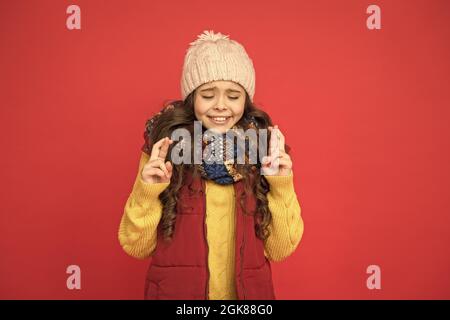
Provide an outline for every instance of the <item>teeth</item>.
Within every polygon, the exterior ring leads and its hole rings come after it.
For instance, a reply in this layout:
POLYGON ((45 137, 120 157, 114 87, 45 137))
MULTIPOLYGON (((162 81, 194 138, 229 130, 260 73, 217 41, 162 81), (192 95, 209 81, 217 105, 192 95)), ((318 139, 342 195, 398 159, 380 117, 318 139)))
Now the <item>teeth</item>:
POLYGON ((223 121, 224 121, 228 118, 226 117, 213 117, 211 118, 215 121, 220 121, 218 122, 223 121))

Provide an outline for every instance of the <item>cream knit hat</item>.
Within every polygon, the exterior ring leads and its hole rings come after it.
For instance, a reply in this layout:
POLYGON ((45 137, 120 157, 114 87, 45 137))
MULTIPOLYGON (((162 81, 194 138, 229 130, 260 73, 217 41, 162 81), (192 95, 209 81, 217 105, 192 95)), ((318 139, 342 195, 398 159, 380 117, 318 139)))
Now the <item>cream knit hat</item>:
POLYGON ((252 102, 253 100, 255 85, 255 72, 252 60, 250 59, 243 46, 234 40, 229 39, 228 35, 205 30, 202 34, 198 35, 198 39, 191 43, 186 52, 181 80, 181 91, 183 100, 193 91, 199 86, 205 83, 218 80, 231 80, 241 85, 247 92, 252 102))

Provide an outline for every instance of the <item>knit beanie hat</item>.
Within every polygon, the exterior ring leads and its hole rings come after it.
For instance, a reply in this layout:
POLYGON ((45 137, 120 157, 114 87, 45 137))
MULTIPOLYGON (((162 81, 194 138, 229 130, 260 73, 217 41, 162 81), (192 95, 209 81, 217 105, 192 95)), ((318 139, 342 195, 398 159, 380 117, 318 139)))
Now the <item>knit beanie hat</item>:
POLYGON ((250 59, 243 46, 234 40, 229 39, 229 35, 224 35, 219 32, 217 33, 205 30, 204 32, 196 37, 199 38, 190 44, 185 56, 181 81, 181 91, 183 100, 193 91, 201 85, 212 81, 225 80, 231 80, 241 85, 247 92, 252 102, 255 90, 255 72, 252 60, 250 59))

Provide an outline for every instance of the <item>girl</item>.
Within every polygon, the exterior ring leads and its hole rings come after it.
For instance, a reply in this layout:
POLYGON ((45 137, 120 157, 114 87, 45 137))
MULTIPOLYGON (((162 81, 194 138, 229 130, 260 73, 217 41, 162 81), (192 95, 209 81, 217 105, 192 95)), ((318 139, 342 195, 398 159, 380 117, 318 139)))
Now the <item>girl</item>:
MULTIPOLYGON (((172 102, 147 122, 138 173, 131 193, 126 203, 118 234, 119 242, 126 253, 140 259, 152 257, 145 284, 144 299, 275 299, 270 262, 283 260, 294 252, 302 238, 303 222, 293 183, 292 164, 283 135, 267 114, 253 105, 255 73, 252 61, 241 44, 220 33, 205 31, 190 45, 185 57, 181 82, 182 100, 172 102), (218 163, 209 163, 204 159, 199 163, 193 160, 189 163, 175 164, 172 157, 174 147, 190 144, 194 150, 194 141, 176 141, 171 139, 173 131, 182 128, 193 134, 195 121, 201 121, 202 132, 209 129, 224 136, 229 131, 269 129, 269 155, 250 165, 248 152, 242 165, 228 159, 218 163), (278 166, 275 173, 264 170, 278 166)), ((213 146, 218 148, 220 158, 231 152, 223 140, 202 138, 201 143, 202 149, 213 146)))

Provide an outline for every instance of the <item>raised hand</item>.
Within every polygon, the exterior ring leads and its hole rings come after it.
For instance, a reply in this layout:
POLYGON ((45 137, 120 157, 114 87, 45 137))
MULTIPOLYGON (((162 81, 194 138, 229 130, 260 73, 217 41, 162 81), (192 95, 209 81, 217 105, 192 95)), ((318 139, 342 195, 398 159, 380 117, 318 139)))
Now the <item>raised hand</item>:
POLYGON ((170 182, 170 180, 172 175, 173 167, 170 161, 164 162, 169 149, 169 145, 173 143, 173 141, 167 137, 160 140, 153 145, 150 157, 146 164, 144 166, 142 170, 141 174, 143 181, 150 184, 170 182))
POLYGON ((269 149, 268 156, 263 157, 262 162, 262 174, 264 175, 287 176, 291 174, 292 166, 292 162, 290 157, 285 151, 285 138, 279 129, 277 125, 268 128, 271 133, 271 137, 269 143, 269 149))

